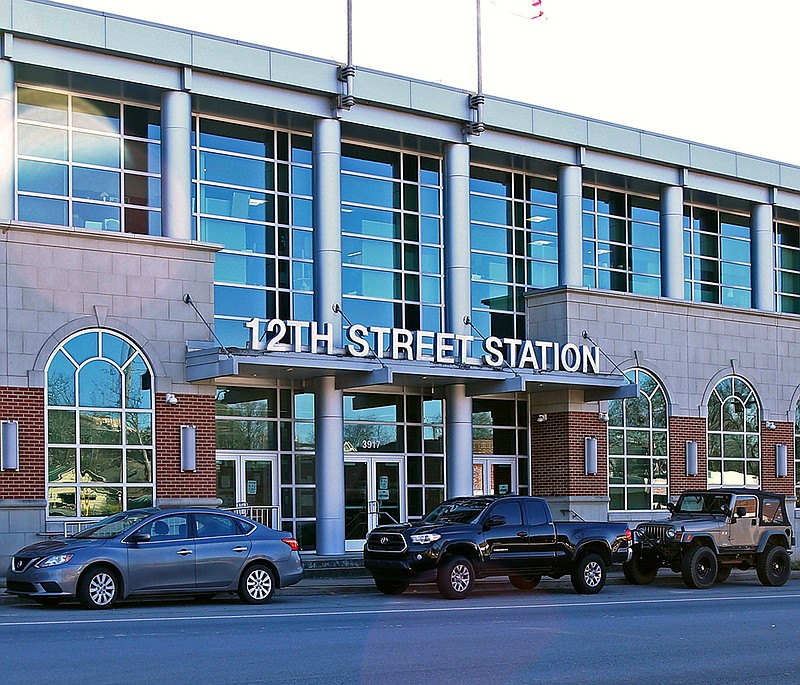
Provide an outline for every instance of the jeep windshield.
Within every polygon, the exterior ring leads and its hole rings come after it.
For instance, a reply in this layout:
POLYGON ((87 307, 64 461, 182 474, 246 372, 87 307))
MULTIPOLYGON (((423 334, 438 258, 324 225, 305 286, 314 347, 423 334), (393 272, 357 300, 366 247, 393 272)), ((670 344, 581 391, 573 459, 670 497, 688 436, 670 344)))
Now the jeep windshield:
POLYGON ((714 514, 725 515, 730 509, 731 495, 726 493, 684 493, 680 498, 674 510, 675 513, 701 514, 714 514))
POLYGON ((462 499, 450 500, 442 503, 429 513, 421 520, 425 523, 475 523, 480 516, 493 500, 488 499, 462 499))

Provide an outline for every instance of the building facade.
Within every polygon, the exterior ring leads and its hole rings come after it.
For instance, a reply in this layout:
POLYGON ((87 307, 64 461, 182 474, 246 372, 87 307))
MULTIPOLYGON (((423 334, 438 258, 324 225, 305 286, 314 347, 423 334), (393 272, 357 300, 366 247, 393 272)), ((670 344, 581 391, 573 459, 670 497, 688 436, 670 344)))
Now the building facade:
POLYGON ((792 351, 800 336, 800 168, 489 96, 479 108, 469 92, 358 68, 353 76, 332 62, 36 0, 0 0, 0 245, 3 327, 0 331, 0 561, 30 540, 127 508, 182 503, 266 507, 274 526, 293 532, 304 548, 327 556, 360 549, 368 530, 379 522, 418 518, 447 496, 517 492, 545 496, 558 514, 637 521, 664 514, 666 503, 688 487, 752 486, 786 494, 794 511, 800 414, 800 365, 792 351))

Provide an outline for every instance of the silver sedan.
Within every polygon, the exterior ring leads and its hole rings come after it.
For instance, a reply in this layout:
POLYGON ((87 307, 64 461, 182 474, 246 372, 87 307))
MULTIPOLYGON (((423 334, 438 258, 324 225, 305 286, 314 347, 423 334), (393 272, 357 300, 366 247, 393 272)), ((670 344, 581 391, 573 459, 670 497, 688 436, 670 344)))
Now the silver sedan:
POLYGON ((71 537, 48 540, 24 548, 13 555, 7 577, 7 593, 29 598, 43 605, 54 606, 68 598, 77 598, 84 607, 96 609, 108 608, 121 598, 164 594, 210 596, 223 592, 236 592, 245 603, 261 604, 272 600, 275 589, 298 583, 304 575, 297 541, 287 533, 274 530, 243 516, 215 509, 166 509, 149 508, 126 511, 107 518, 71 537))

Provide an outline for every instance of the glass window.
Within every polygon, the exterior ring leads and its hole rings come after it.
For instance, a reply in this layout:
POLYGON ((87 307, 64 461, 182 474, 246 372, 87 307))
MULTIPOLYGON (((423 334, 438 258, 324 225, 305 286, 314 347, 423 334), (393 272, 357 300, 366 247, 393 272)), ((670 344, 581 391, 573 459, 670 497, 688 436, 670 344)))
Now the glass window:
POLYGON ((741 378, 730 376, 720 381, 713 390, 707 404, 708 446, 708 485, 737 486, 760 486, 760 404, 750 385, 741 378))
POLYGON ((19 86, 17 90, 17 133, 19 141, 17 159, 17 217, 23 221, 110 231, 160 235, 160 114, 158 110, 124 103, 29 87, 19 86), (121 169, 126 168, 123 193, 121 169))
POLYGON ((112 331, 94 329, 78 333, 63 343, 51 357, 46 368, 47 408, 47 457, 48 517, 84 517, 105 516, 130 508, 152 506, 154 499, 154 456, 152 375, 144 356, 132 343, 112 331))
POLYGON ((715 303, 744 308, 751 308, 751 269, 749 217, 725 213, 710 209, 687 205, 684 212, 685 277, 686 291, 694 301, 715 303))
POLYGON ((660 295, 660 212, 658 199, 587 186, 583 190, 583 244, 584 286, 656 296, 660 295))
POLYGON ((653 375, 641 369, 633 369, 626 372, 628 379, 639 384, 640 392, 639 397, 622 400, 610 400, 608 406, 609 491, 612 510, 648 510, 665 508, 668 500, 669 489, 667 413, 666 395, 661 385, 653 375))

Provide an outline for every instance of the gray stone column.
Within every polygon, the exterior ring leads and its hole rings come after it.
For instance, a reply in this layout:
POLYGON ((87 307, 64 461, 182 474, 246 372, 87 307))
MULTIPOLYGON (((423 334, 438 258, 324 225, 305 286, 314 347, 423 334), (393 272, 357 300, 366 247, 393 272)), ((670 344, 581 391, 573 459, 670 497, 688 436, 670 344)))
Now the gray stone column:
POLYGON ((751 258, 752 308, 764 311, 774 311, 775 307, 774 285, 775 281, 775 255, 773 243, 773 209, 771 205, 765 204, 754 204, 751 209, 751 258))
POLYGON ((341 241, 341 192, 340 188, 341 154, 341 139, 340 122, 335 119, 317 119, 313 127, 313 166, 314 290, 314 316, 319 325, 330 324, 334 334, 334 347, 341 347, 342 320, 332 309, 333 304, 341 304, 341 266, 342 262, 341 241))
POLYGON ((0 221, 8 222, 14 219, 14 170, 15 138, 14 81, 14 64, 9 60, 0 58, 0 221))
POLYGON ((559 285, 564 286, 580 287, 583 283, 582 242, 582 168, 577 166, 561 166, 558 171, 558 219, 559 259, 559 285))
POLYGON ((167 91, 162 94, 161 127, 161 172, 162 194, 162 236, 190 241, 194 236, 191 199, 192 197, 191 158, 191 97, 188 92, 178 91, 167 91))
POLYGON ((660 198, 661 286, 661 292, 662 296, 680 300, 684 300, 684 257, 683 234, 683 188, 676 186, 662 186, 660 198))
MULTIPOLYGON (((333 304, 341 304, 341 230, 340 181, 341 151, 340 122, 334 119, 318 119, 313 124, 313 171, 314 285, 314 316, 320 327, 327 323, 333 332, 335 347, 341 347, 342 320, 332 309, 333 304)), ((336 555, 345 553, 343 419, 343 392, 335 388, 335 377, 318 378, 315 389, 316 499, 317 553, 321 555, 336 555)))
MULTIPOLYGON (((444 199, 445 327, 448 332, 468 336, 473 331, 464 321, 464 316, 471 316, 471 260, 469 199, 470 147, 465 144, 448 144, 445 149, 444 170, 444 199)), ((464 384, 448 386, 445 397, 446 475, 448 497, 471 495, 473 491, 472 399, 466 395, 464 384)), ((490 331, 483 331, 484 336, 490 331)))
POLYGON ((335 388, 335 377, 325 377, 317 379, 314 398, 316 459, 315 463, 316 485, 316 549, 318 555, 336 555, 345 553, 345 522, 343 436, 343 392, 335 388))

